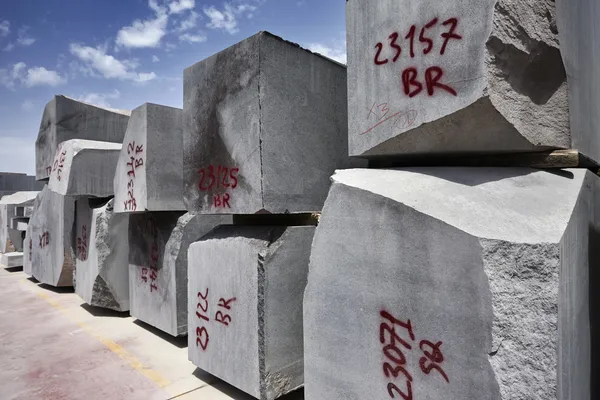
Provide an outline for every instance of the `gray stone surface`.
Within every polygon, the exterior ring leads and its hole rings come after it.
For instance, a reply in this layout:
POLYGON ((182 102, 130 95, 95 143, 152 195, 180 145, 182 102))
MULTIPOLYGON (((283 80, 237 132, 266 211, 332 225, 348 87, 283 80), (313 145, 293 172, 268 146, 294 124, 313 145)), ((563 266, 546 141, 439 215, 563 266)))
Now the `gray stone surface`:
POLYGON ((54 160, 48 184, 49 188, 55 192, 64 196, 72 196, 107 197, 113 195, 113 182, 116 168, 122 144, 116 143, 76 139, 72 139, 59 144, 54 160))
POLYGON ((14 267, 23 266, 23 253, 21 252, 12 252, 10 253, 5 253, 1 255, 0 259, 0 263, 4 266, 9 268, 14 267))
POLYGON ((16 206, 15 209, 15 216, 18 217, 31 217, 33 210, 33 206, 16 206))
MULTIPOLYGON (((33 244, 33 240, 32 231, 33 227, 31 223, 28 223, 24 242, 23 259, 23 272, 31 277, 33 275, 32 268, 33 244)), ((32 213, 32 218, 38 211, 40 203, 40 196, 38 193, 34 201, 32 213)))
MULTIPOLYGON (((190 245, 188 253, 189 263, 188 345, 189 359, 198 367, 261 400, 275 399, 301 386, 303 381, 302 299, 307 277, 310 248, 315 228, 307 226, 287 227, 259 226, 220 226, 199 241, 190 245)), ((314 397, 322 400, 328 397, 314 397)))
POLYGON ((122 143, 125 134, 130 112, 126 111, 107 109, 72 99, 62 95, 57 95, 45 106, 36 143, 36 178, 40 180, 49 178, 52 172, 54 159, 59 143, 72 139, 83 139, 107 142, 122 143))
POLYGON ((132 316, 148 324, 164 331, 172 335, 177 335, 178 325, 177 313, 172 296, 178 296, 173 291, 173 287, 177 288, 177 282, 173 282, 175 271, 165 268, 166 246, 183 212, 129 213, 129 277, 130 311, 132 316))
POLYGON ((350 155, 373 158, 377 156, 531 151, 576 147, 588 154, 589 145, 579 147, 582 142, 598 141, 598 134, 570 128, 566 73, 559 49, 555 3, 551 0, 494 0, 441 2, 437 0, 381 1, 351 0, 347 2, 349 138, 350 155), (427 86, 426 74, 431 78, 427 86))
POLYGON ((30 218, 31 217, 12 217, 10 221, 10 225, 9 227, 14 230, 21 231, 25 231, 27 227, 27 224, 30 218))
POLYGON ((328 178, 335 169, 358 165, 348 158, 347 143, 346 71, 344 67, 265 32, 261 32, 184 70, 184 160, 184 196, 186 207, 191 212, 214 213, 254 213, 262 209, 275 213, 321 210, 329 185, 328 178))
POLYGON ((598 326, 600 314, 591 294, 600 281, 595 269, 599 262, 600 220, 600 178, 585 170, 559 170, 552 172, 529 169, 497 168, 418 168, 401 170, 353 170, 337 171, 314 238, 304 305, 305 383, 306 398, 336 400, 400 397, 393 385, 408 396, 410 385, 411 398, 486 399, 595 399, 599 393, 592 390, 591 377, 598 376, 598 326), (438 345, 439 354, 425 340, 438 345), (406 327, 409 321, 413 337, 406 327))
POLYGON ((149 103, 145 103, 133 111, 127 130, 118 162, 116 174, 114 180, 115 212, 156 211, 181 211, 185 210, 183 202, 183 178, 182 165, 183 161, 182 110, 170 107, 149 103))
POLYGON ((600 19, 600 4, 595 0, 577 0, 573 1, 559 0, 556 2, 557 12, 557 23, 561 46, 561 51, 566 68, 569 86, 569 99, 571 127, 573 134, 573 146, 589 157, 597 161, 600 160, 600 141, 597 136, 600 129, 600 60, 600 31, 597 27, 600 19))
POLYGON ((14 173, 0 172, 0 196, 9 195, 21 191, 38 191, 42 189, 45 184, 42 182, 37 182, 34 176, 30 176, 23 173, 14 173))
POLYGON ((57 287, 73 285, 73 274, 75 259, 73 244, 75 224, 75 208, 74 199, 68 196, 62 196, 52 191, 46 186, 38 196, 39 205, 30 219, 32 246, 31 260, 33 277, 42 283, 57 287))
MULTIPOLYGON (((134 293, 136 307, 131 314, 173 336, 188 335, 188 319, 187 315, 188 297, 188 246, 219 225, 232 223, 232 216, 218 216, 196 215, 186 213, 178 219, 164 247, 162 263, 156 270, 155 288, 149 293, 148 286, 152 280, 149 276, 153 271, 148 270, 146 282, 142 278, 143 274, 141 268, 149 266, 141 263, 129 266, 135 275, 131 280, 132 293, 134 293)), ((150 257, 146 255, 141 261, 150 257)))
POLYGON ((79 198, 76 202, 76 236, 74 246, 76 254, 75 283, 75 291, 86 303, 93 306, 111 309, 117 311, 129 311, 129 273, 128 258, 129 254, 128 235, 129 215, 113 213, 113 206, 114 200, 112 199, 102 206, 92 208, 88 198, 79 198))

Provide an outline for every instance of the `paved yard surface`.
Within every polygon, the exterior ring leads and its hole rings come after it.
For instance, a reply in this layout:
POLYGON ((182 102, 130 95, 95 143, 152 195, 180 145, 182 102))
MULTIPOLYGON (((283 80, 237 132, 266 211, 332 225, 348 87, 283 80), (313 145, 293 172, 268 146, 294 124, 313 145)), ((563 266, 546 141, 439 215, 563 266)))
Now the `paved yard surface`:
MULTIPOLYGON (((136 320, 125 313, 118 313, 87 307, 71 289, 57 289, 38 284, 22 272, 0 266, 0 400, 80 400, 156 399, 249 400, 253 398, 196 368, 187 359, 187 339, 174 339, 136 320)), ((283 400, 303 400, 302 392, 284 396, 283 400)))

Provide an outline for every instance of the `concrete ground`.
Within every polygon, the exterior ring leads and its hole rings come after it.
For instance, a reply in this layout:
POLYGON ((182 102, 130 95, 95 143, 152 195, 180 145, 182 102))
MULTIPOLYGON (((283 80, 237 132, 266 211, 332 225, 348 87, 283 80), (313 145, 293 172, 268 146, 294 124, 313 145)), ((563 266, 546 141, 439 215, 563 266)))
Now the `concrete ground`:
MULTIPOLYGON (((174 339, 125 314, 89 307, 70 289, 58 289, 38 284, 19 269, 6 269, 0 265, 0 400, 69 400, 73 399, 100 400, 136 399, 221 400, 249 400, 253 398, 197 368, 187 360, 187 338, 174 339)), ((281 400, 303 400, 302 390, 281 398, 281 400)))

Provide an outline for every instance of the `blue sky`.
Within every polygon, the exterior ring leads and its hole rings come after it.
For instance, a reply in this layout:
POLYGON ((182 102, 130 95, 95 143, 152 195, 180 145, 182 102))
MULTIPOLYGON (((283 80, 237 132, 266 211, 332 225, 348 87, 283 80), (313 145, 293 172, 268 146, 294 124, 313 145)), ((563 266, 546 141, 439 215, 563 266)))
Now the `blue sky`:
POLYGON ((263 29, 345 63, 345 2, 341 0, 37 0, 19 0, 19 2, 0 1, 0 142, 0 171, 34 173, 35 142, 44 105, 56 94, 62 94, 103 106, 121 109, 133 109, 146 102, 182 107, 183 97, 182 77, 183 69, 263 29))

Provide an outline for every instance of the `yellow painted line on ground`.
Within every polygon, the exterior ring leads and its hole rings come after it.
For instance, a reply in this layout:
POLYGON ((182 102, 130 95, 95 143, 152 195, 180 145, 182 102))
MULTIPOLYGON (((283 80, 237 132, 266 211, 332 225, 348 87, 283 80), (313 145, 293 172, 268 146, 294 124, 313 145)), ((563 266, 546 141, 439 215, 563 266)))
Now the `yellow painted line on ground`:
MULTIPOLYGON (((165 388, 171 384, 168 380, 161 376, 161 374, 147 367, 121 346, 112 340, 101 335, 87 324, 71 314, 68 309, 45 293, 37 290, 35 292, 40 298, 44 300, 89 334, 114 353, 130 365, 134 369, 153 381, 156 385, 162 388, 165 388)), ((19 283, 24 284, 29 281, 26 279, 21 279, 19 283)))

